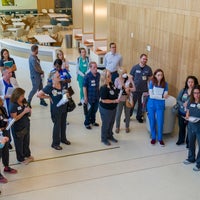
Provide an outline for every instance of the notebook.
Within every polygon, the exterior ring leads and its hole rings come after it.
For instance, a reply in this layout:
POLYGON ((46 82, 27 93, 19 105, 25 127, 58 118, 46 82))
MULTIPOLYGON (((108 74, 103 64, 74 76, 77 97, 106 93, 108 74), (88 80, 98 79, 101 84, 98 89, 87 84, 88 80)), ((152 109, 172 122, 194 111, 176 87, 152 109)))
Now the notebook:
POLYGON ((11 67, 13 66, 13 61, 5 61, 4 64, 4 66, 11 67))

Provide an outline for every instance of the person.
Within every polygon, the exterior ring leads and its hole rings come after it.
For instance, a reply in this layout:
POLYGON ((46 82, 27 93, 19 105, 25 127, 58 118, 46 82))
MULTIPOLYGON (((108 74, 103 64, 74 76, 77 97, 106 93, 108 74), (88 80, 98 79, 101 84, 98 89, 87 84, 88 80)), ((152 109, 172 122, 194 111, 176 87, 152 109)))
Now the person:
POLYGON ((9 105, 11 94, 14 89, 15 88, 19 87, 18 83, 16 79, 12 77, 12 69, 8 67, 3 67, 2 70, 2 78, 0 80, 0 96, 4 102, 4 107, 5 107, 8 114, 9 116, 9 105))
POLYGON ((126 133, 129 133, 130 129, 129 130, 130 118, 130 106, 129 108, 126 104, 126 100, 127 100, 129 95, 132 95, 132 92, 135 91, 135 87, 132 78, 129 78, 126 69, 122 67, 120 67, 118 71, 119 77, 115 79, 115 87, 119 89, 121 91, 119 99, 120 100, 117 107, 116 116, 116 128, 115 132, 118 133, 120 132, 120 123, 122 111, 124 108, 125 118, 126 133))
POLYGON ((2 49, 1 52, 0 69, 1 67, 1 69, 5 66, 11 67, 10 68, 12 72, 12 77, 16 78, 15 72, 17 69, 14 59, 10 57, 9 51, 7 49, 2 49))
POLYGON ((89 59, 86 55, 86 50, 84 48, 80 48, 80 57, 77 58, 77 63, 76 67, 77 79, 79 85, 80 93, 80 101, 78 105, 81 106, 83 101, 84 101, 83 83, 84 77, 87 72, 88 72, 89 68, 89 61, 90 63, 89 59))
POLYGON ((60 48, 58 51, 57 49, 56 55, 57 59, 61 59, 62 61, 62 68, 63 70, 66 69, 69 73, 69 63, 65 57, 64 58, 64 54, 62 50, 60 48))
POLYGON ((50 109, 52 122, 54 123, 53 128, 52 142, 51 147, 57 150, 62 150, 62 148, 59 143, 63 143, 70 146, 71 142, 66 138, 66 128, 67 108, 67 101, 66 103, 59 106, 57 106, 63 96, 62 85, 60 81, 60 75, 58 71, 54 71, 50 74, 50 78, 52 79, 52 84, 47 84, 43 89, 38 92, 37 97, 50 99, 50 109))
POLYGON ((122 66, 122 56, 118 53, 116 51, 116 43, 112 42, 111 42, 109 46, 110 48, 110 52, 106 53, 106 55, 104 57, 104 64, 105 68, 111 72, 111 77, 112 75, 111 79, 114 84, 115 79, 119 76, 118 72, 118 68, 122 66))
POLYGON ((178 118, 179 132, 178 139, 176 143, 176 145, 180 145, 185 143, 186 140, 186 147, 188 147, 188 136, 186 136, 187 134, 186 135, 187 120, 184 119, 186 112, 187 104, 190 98, 191 92, 194 86, 197 85, 198 85, 198 81, 196 77, 194 76, 188 76, 186 79, 185 83, 185 87, 179 92, 179 94, 177 98, 177 102, 179 106, 178 107, 178 118))
POLYGON ((113 128, 115 120, 117 104, 119 103, 118 95, 119 91, 114 85, 111 80, 111 74, 109 70, 104 70, 101 75, 101 81, 100 94, 100 98, 99 109, 102 122, 101 131, 101 142, 108 146, 111 145, 110 141, 111 141, 117 144, 118 140, 114 138, 113 134, 113 128))
MULTIPOLYGON (((54 67, 51 71, 50 74, 54 71, 58 71, 60 75, 61 81, 63 85, 62 84, 64 90, 65 88, 67 91, 68 85, 71 81, 71 76, 66 68, 63 68, 63 63, 61 59, 56 59, 54 62, 54 67)), ((50 79, 48 79, 48 83, 50 83, 51 85, 52 81, 51 79, 50 79)))
POLYGON ((159 142, 160 145, 163 146, 165 145, 163 139, 163 132, 164 116, 165 104, 165 100, 168 96, 168 84, 165 80, 165 78, 164 73, 162 69, 156 69, 154 73, 152 79, 150 80, 148 88, 149 88, 149 96, 147 104, 147 112, 149 120, 151 136, 151 144, 155 146, 156 140, 156 132, 158 133, 157 138, 159 142))
MULTIPOLYGON (((40 61, 37 55, 38 55, 38 46, 36 45, 32 45, 31 48, 31 54, 29 58, 29 62, 30 76, 32 84, 32 89, 29 94, 28 97, 28 102, 29 106, 31 106, 31 102, 34 95, 37 91, 42 89, 43 87, 42 79, 44 78, 44 72, 41 67, 40 62, 40 61)), ((45 100, 44 99, 40 99, 40 105, 45 106, 49 105, 45 102, 45 100)))
MULTIPOLYGON (((5 107, 8 117, 10 118, 9 106, 10 102, 10 98, 12 93, 15 88, 19 87, 17 80, 13 77, 12 76, 12 70, 11 68, 6 66, 2 68, 2 78, 0 80, 0 97, 3 101, 4 105, 3 106, 5 107)), ((9 141, 9 149, 12 149, 11 141, 10 130, 6 133, 8 133, 9 141)))
MULTIPOLYGON (((2 147, 3 149, 5 145, 9 140, 9 138, 4 136, 0 136, 0 158, 2 158, 2 147)), ((3 183, 7 183, 8 182, 6 178, 4 177, 3 176, 1 173, 0 178, 0 182, 3 183)), ((1 190, 0 193, 1 195, 1 190)))
MULTIPOLYGON (((7 139, 2 148, 0 148, 0 152, 2 160, 4 167, 4 171, 5 173, 16 174, 17 172, 17 170, 10 167, 9 164, 9 141, 10 131, 6 129, 7 125, 8 125, 8 121, 9 117, 5 108, 3 105, 3 101, 0 97, 0 137, 3 138, 1 137, 7 138, 7 139)), ((2 174, 1 172, 0 174, 0 183, 7 183, 8 181, 2 174)))
POLYGON ((200 171, 200 131, 199 133, 200 127, 200 85, 195 85, 192 90, 191 92, 190 99, 187 105, 186 118, 188 121, 188 132, 189 146, 188 157, 183 163, 187 165, 192 163, 196 162, 196 166, 192 169, 195 171, 200 171), (195 155, 196 146, 198 146, 198 150, 197 155, 195 155), (197 144, 199 145, 196 145, 196 141, 197 139, 197 144))
POLYGON ((24 95, 25 97, 25 91, 21 88, 15 88, 13 92, 10 99, 10 104, 9 108, 11 116, 15 121, 11 128, 15 146, 17 159, 20 163, 29 164, 29 163, 34 161, 34 159, 32 155, 31 157, 30 144, 30 119, 29 119, 31 112, 31 108, 27 105, 24 95))
MULTIPOLYGON (((135 105, 137 101, 138 105, 136 118, 137 119, 139 123, 143 123, 143 119, 142 104, 142 97, 143 93, 147 93, 148 89, 148 88, 147 84, 150 79, 152 76, 152 71, 151 67, 147 65, 147 62, 148 58, 146 54, 141 54, 140 59, 140 63, 132 67, 130 74, 132 76, 136 89, 137 90, 133 92, 133 97, 134 105, 135 105)), ((133 107, 130 112, 130 117, 133 113, 134 107, 133 107)))
POLYGON ((84 124, 87 129, 92 129, 91 124, 94 126, 99 126, 98 122, 97 124, 96 121, 96 113, 98 109, 99 101, 99 88, 100 74, 97 70, 97 66, 96 62, 91 62, 90 61, 89 66, 90 71, 85 75, 83 83, 84 99, 84 104, 87 105, 88 109, 87 113, 85 115, 85 119, 84 124))

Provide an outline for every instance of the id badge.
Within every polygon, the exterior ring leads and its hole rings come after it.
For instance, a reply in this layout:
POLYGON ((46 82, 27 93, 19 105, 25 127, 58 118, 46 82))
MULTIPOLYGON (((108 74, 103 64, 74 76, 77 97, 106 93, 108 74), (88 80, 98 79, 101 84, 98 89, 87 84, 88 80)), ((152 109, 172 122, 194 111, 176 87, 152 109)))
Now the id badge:
POLYGON ((146 81, 147 80, 147 76, 142 76, 142 80, 146 81))

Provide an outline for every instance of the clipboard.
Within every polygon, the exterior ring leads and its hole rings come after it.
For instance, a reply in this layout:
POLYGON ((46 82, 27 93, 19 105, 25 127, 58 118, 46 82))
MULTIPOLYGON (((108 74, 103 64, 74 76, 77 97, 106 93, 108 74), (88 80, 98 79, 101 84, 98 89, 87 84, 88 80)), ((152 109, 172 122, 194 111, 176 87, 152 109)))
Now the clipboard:
POLYGON ((5 61, 4 64, 4 66, 8 67, 12 67, 13 65, 13 61, 5 61))

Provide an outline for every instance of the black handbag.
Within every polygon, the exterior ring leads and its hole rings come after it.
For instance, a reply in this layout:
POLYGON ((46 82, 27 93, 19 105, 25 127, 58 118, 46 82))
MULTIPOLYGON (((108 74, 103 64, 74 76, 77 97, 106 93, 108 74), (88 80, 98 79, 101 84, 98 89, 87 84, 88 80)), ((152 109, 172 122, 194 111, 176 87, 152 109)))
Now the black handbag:
POLYGON ((68 98, 67 107, 67 112, 72 112, 76 107, 76 105, 73 99, 72 98, 68 98))
POLYGON ((67 89, 67 91, 70 97, 73 95, 74 95, 75 92, 74 91, 70 85, 67 89))

